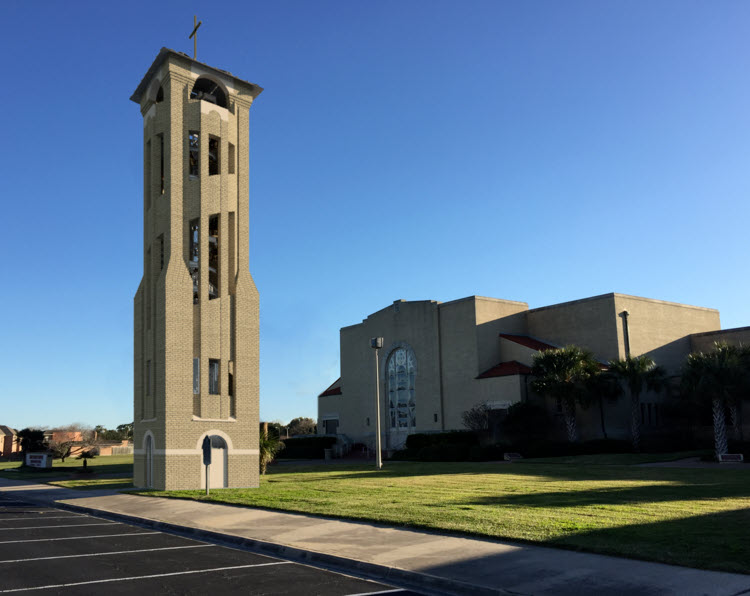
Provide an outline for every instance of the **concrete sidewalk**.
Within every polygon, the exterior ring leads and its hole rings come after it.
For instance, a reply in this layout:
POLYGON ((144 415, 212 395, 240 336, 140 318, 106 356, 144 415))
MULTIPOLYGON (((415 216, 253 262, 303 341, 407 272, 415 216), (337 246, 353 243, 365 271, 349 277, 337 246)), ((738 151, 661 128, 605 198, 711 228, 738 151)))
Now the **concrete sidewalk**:
POLYGON ((461 537, 368 524, 193 501, 135 496, 108 491, 81 491, 0 479, 0 497, 25 499, 87 511, 147 525, 242 545, 264 553, 342 570, 404 585, 432 594, 545 594, 582 596, 587 594, 650 595, 660 594, 699 595, 736 595, 750 591, 750 575, 715 572, 535 546, 461 537))

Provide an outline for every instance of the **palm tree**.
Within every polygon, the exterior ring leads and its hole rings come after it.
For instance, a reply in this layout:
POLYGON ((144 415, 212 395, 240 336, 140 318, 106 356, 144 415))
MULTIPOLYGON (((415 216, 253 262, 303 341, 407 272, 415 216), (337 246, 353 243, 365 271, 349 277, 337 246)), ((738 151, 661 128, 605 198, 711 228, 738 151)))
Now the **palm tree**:
POLYGON ((608 438, 605 421, 604 408, 604 400, 612 402, 616 401, 622 394, 622 388, 617 377, 607 370, 590 377, 586 387, 592 398, 598 402, 601 428, 604 439, 608 438))
POLYGON ((609 372, 627 386, 631 399, 631 438, 634 450, 638 452, 640 445, 640 396, 644 389, 657 391, 663 389, 666 383, 666 375, 664 369, 656 364, 648 355, 642 355, 634 357, 629 356, 621 360, 613 360, 609 362, 609 372))
POLYGON ((733 424, 739 425, 739 417, 736 410, 747 382, 747 371, 743 363, 744 349, 717 342, 711 352, 699 352, 689 354, 683 371, 682 384, 685 393, 701 401, 711 401, 714 431, 715 453, 717 459, 728 451, 725 412, 725 408, 729 408, 733 424))
POLYGON ((269 433, 262 430, 260 432, 259 444, 260 466, 260 474, 265 475, 268 464, 272 462, 279 451, 283 450, 285 446, 276 433, 272 432, 269 433))
POLYGON ((588 405, 590 394, 586 389, 586 385, 593 376, 599 373, 601 367, 590 351, 572 345, 557 349, 544 351, 535 355, 532 368, 532 373, 536 378, 531 384, 533 391, 560 400, 563 410, 568 438, 570 442, 575 442, 577 438, 576 411, 576 403, 584 407, 588 405))

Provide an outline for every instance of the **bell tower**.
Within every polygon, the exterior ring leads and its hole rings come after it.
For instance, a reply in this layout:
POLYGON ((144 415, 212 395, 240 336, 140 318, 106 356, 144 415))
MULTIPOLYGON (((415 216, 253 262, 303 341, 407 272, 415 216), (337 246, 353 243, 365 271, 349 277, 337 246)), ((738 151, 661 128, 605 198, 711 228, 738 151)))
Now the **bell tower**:
POLYGON ((249 271, 249 173, 249 109, 262 88, 170 49, 163 47, 130 99, 139 104, 143 118, 144 191, 143 212, 143 276, 134 300, 134 485, 159 489, 196 489, 206 486, 201 447, 204 437, 211 438, 210 487, 258 487, 259 388, 258 323, 258 292, 249 271))

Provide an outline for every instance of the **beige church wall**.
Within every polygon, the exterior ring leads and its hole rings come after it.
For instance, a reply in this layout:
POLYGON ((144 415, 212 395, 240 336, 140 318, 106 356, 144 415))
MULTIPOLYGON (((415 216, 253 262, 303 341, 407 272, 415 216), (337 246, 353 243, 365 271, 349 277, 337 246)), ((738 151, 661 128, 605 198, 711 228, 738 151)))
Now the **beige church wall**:
MULTIPOLYGON (((478 404, 486 404, 494 408, 505 408, 524 400, 525 391, 525 375, 510 375, 509 376, 480 379, 474 379, 471 393, 472 399, 463 400, 461 406, 465 411, 478 404)), ((465 428, 462 423, 461 428, 465 428)))
POLYGON ((480 374, 504 360, 502 356, 498 337, 499 333, 526 334, 526 317, 525 313, 528 309, 528 305, 523 302, 508 301, 482 297, 476 297, 475 304, 475 317, 477 350, 478 360, 476 373, 480 374))
POLYGON ((380 352, 381 421, 384 434, 389 434, 389 414, 387 406, 387 364, 389 355, 397 348, 409 346, 414 352, 417 363, 415 386, 417 432, 440 430, 440 391, 438 358, 437 303, 430 301, 398 302, 373 314, 360 324, 342 328, 340 333, 342 378, 341 385, 344 400, 340 401, 340 419, 339 434, 345 434, 355 441, 357 437, 372 436, 374 431, 374 407, 367 404, 374 404, 375 378, 374 350, 370 346, 370 337, 384 337, 384 347, 380 352), (366 425, 366 417, 370 417, 370 426, 366 425), (434 420, 434 413, 438 413, 438 421, 434 420))
POLYGON ((561 346, 572 344, 592 350, 598 359, 607 360, 619 357, 617 323, 613 294, 598 296, 530 310, 527 312, 528 334, 541 340, 561 346))
POLYGON ((691 352, 709 352, 713 350, 715 342, 725 342, 731 345, 740 346, 750 346, 750 327, 742 327, 723 330, 718 330, 691 335, 690 340, 691 352))
POLYGON ((478 371, 476 324, 476 301, 475 296, 440 304, 440 333, 442 349, 445 431, 463 429, 462 413, 473 404, 479 402, 478 387, 474 384, 478 371))
POLYGON ((665 367, 670 374, 677 374, 691 348, 690 334, 720 329, 720 313, 714 309, 687 305, 618 294, 614 295, 617 320, 617 331, 620 348, 619 357, 625 357, 625 352, 622 311, 627 310, 630 348, 632 356, 647 354, 658 364, 665 367))

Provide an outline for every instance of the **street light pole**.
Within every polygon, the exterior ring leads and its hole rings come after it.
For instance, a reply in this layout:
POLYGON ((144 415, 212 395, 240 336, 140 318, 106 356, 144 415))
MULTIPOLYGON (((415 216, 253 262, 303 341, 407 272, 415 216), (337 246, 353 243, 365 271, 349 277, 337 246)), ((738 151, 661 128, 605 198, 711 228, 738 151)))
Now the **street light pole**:
POLYGON ((380 413, 379 382, 379 349, 383 347, 383 337, 371 338, 371 346, 375 351, 375 363, 376 381, 375 386, 376 390, 375 394, 376 424, 376 443, 375 447, 376 451, 376 469, 382 469, 382 463, 381 436, 380 413))

